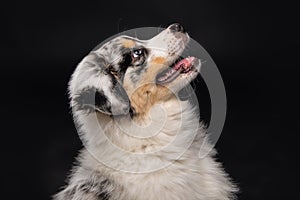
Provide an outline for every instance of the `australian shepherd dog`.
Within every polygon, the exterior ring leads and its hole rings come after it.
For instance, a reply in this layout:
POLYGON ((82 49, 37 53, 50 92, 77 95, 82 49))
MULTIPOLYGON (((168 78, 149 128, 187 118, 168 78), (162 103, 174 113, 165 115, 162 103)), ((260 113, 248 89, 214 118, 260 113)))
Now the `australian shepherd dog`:
POLYGON ((194 105, 189 101, 179 100, 178 93, 198 76, 201 66, 201 60, 192 56, 182 57, 182 53, 187 46, 190 38, 182 26, 176 23, 171 25, 149 40, 142 40, 124 35, 116 37, 90 52, 79 64, 73 74, 69 84, 70 103, 79 134, 84 144, 84 148, 80 152, 76 164, 71 173, 66 185, 58 194, 54 195, 54 200, 225 200, 234 199, 237 189, 223 169, 220 163, 215 160, 216 153, 211 144, 203 143, 206 138, 205 126, 200 122, 194 105), (199 147, 207 154, 204 158, 199 158, 199 147))

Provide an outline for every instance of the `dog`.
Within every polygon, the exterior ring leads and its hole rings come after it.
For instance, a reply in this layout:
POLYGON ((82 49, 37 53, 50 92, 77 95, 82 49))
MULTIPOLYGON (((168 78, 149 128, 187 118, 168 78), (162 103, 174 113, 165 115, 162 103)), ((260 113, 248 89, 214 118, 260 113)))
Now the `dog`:
POLYGON ((52 198, 56 200, 171 200, 225 200, 234 199, 237 188, 215 158, 216 150, 210 150, 212 146, 203 142, 206 137, 205 126, 200 122, 194 106, 188 101, 183 101, 178 98, 178 93, 198 76, 201 66, 201 60, 191 56, 184 58, 180 56, 188 44, 190 37, 180 24, 176 23, 171 25, 149 40, 142 40, 124 35, 116 37, 90 52, 78 65, 73 74, 69 83, 70 104, 74 116, 74 120, 84 145, 65 187, 52 198), (199 158, 198 153, 202 144, 202 151, 207 151, 207 157, 199 158))

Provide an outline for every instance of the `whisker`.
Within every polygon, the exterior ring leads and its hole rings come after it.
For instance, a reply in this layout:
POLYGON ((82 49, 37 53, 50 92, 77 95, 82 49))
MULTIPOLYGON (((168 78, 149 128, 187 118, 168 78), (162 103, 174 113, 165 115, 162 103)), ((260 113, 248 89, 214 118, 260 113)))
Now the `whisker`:
POLYGON ((203 64, 209 61, 207 60, 203 60, 199 59, 201 60, 201 64, 203 64))

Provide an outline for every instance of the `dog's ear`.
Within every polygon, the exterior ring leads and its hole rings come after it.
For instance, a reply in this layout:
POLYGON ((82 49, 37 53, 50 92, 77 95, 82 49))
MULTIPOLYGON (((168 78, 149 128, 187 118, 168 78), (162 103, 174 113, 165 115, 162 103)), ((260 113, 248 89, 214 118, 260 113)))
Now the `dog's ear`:
POLYGON ((116 76, 111 73, 107 64, 104 58, 94 53, 90 53, 89 55, 84 58, 82 62, 78 65, 73 75, 69 85, 69 88, 72 108, 76 110, 84 110, 88 112, 99 111, 106 114, 111 115, 125 115, 129 113, 130 109, 130 102, 125 90, 120 83, 121 79, 117 78, 124 75, 119 74, 116 76))

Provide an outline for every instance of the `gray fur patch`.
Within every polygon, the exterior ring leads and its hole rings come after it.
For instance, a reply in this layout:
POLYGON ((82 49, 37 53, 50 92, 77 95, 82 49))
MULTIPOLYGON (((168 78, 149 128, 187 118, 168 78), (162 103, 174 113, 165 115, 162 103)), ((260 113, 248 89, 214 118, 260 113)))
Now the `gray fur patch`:
POLYGON ((116 188, 116 186, 112 181, 98 173, 92 173, 91 176, 87 177, 87 179, 81 181, 76 183, 76 185, 72 184, 71 184, 63 190, 53 197, 53 200, 74 200, 72 199, 81 200, 108 200, 112 197, 111 196, 116 188))

